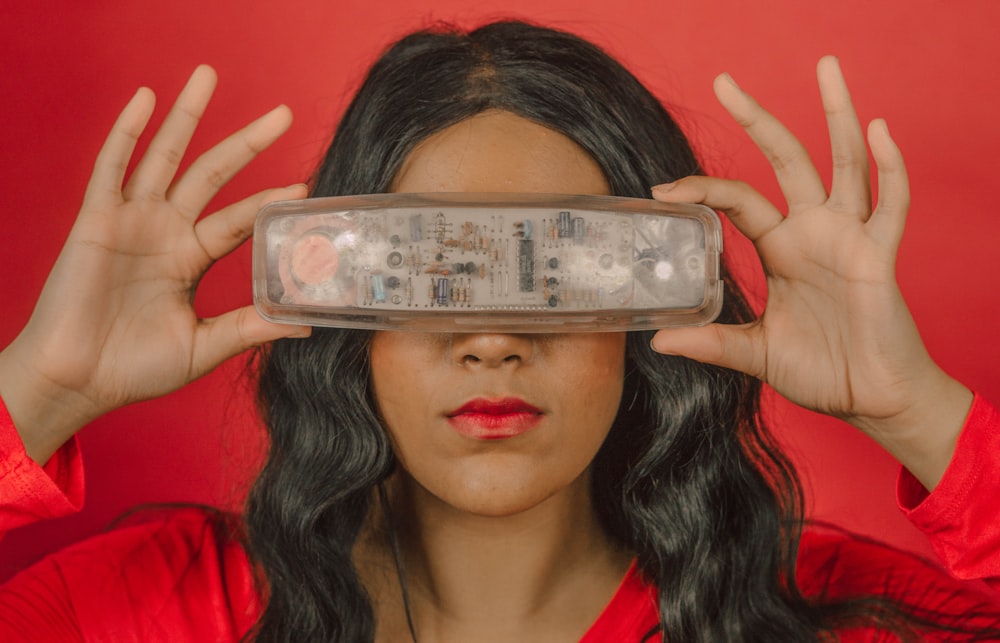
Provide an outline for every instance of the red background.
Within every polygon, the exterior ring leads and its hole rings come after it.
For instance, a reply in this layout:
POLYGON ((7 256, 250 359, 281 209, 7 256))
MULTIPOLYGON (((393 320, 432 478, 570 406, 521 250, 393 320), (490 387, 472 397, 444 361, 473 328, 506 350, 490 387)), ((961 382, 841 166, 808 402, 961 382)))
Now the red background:
MULTIPOLYGON (((160 97, 155 124, 197 63, 208 62, 219 70, 221 86, 191 149, 196 153, 279 102, 291 105, 297 117, 292 130, 222 192, 215 206, 262 188, 296 182, 309 176, 349 96, 382 48, 406 32, 442 20, 469 27, 496 17, 518 17, 568 29, 606 46, 672 107, 713 173, 745 179, 773 198, 781 197, 763 159, 714 102, 710 82, 719 71, 728 71, 799 134, 825 173, 829 168, 827 139, 814 78, 814 62, 826 52, 840 56, 863 120, 884 116, 908 160, 914 203, 899 262, 899 280, 933 354, 948 371, 994 400, 1000 402, 1000 381, 991 365, 1000 357, 1000 347, 991 335, 1000 304, 994 277, 1000 272, 993 174, 1000 135, 997 119, 1000 4, 989 0, 946 2, 942 0, 804 2, 569 0, 507 0, 503 3, 405 0, 368 0, 161 2, 127 0, 7 2, 0 9, 0 205, 4 227, 0 239, 0 345, 12 339, 25 321, 75 215, 95 154, 118 112, 139 85, 150 85, 160 97)), ((120 410, 94 423, 79 434, 87 465, 88 504, 81 514, 9 534, 0 553, 0 579, 50 550, 98 531, 127 508, 143 502, 184 501, 237 505, 252 469, 259 441, 241 363, 236 361, 173 396, 120 410)), ((769 406, 771 420, 783 436, 807 480, 810 514, 924 552, 924 541, 896 511, 892 494, 895 468, 889 457, 852 428, 779 403, 769 406)), ((207 316, 250 301, 249 253, 245 248, 209 272, 195 304, 207 316)), ((728 244, 748 274, 754 266, 738 243, 728 244)))

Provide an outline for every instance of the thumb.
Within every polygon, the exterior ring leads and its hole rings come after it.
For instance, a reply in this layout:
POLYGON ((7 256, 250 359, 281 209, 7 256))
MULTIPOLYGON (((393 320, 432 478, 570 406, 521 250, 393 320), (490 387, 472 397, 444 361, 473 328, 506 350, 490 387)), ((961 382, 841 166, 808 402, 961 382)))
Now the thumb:
POLYGON ((740 371, 763 380, 766 373, 766 355, 759 340, 760 327, 757 321, 742 325, 712 324, 701 327, 690 327, 663 329, 657 332, 652 339, 651 346, 656 352, 682 356, 701 362, 740 371))
POLYGON ((278 339, 292 337, 308 337, 311 333, 311 327, 268 322, 260 317, 253 306, 246 306, 209 319, 201 320, 195 338, 192 379, 208 372, 227 359, 253 347, 278 339))

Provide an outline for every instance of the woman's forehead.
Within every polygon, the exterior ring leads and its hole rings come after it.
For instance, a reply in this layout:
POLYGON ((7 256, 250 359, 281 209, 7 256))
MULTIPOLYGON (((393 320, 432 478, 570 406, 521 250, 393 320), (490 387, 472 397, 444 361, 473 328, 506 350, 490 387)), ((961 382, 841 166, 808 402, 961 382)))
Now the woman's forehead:
POLYGON ((394 192, 545 192, 575 194, 609 194, 609 186, 599 166, 585 150, 565 135, 507 111, 488 110, 441 130, 420 143, 407 158, 393 183, 394 192))

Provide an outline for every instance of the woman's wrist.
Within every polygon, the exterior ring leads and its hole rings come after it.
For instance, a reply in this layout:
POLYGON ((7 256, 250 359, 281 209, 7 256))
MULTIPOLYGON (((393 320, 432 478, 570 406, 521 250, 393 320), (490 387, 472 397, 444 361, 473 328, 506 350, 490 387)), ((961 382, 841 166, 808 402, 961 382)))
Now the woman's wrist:
POLYGON ((30 358, 16 341, 0 352, 0 396, 29 456, 40 465, 46 464, 53 454, 81 428, 101 414, 94 406, 93 402, 80 392, 67 390, 49 381, 33 367, 30 358))
POLYGON ((941 479, 953 457, 956 445, 973 402, 974 395, 966 386, 952 378, 935 366, 934 372, 929 374, 914 390, 910 400, 904 411, 891 417, 879 418, 853 417, 846 420, 871 437, 883 447, 929 490, 933 490, 941 479))

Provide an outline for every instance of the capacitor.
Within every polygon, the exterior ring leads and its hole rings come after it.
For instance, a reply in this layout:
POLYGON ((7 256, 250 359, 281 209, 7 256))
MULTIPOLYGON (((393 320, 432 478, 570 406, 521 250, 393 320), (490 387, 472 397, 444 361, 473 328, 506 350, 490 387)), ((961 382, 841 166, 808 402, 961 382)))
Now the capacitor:
POLYGON ((476 266, 475 262, 470 261, 465 264, 464 269, 465 267, 465 272, 471 274, 475 272, 476 270, 476 266))
POLYGON ((389 289, 396 290, 400 285, 400 280, 397 276, 389 276, 386 280, 386 285, 389 289))
POLYGON ((571 213, 568 211, 560 211, 558 217, 558 237, 563 238, 568 238, 572 236, 572 232, 571 213))
POLYGON ((550 257, 547 264, 549 268, 554 270, 558 269, 559 263, 559 261, 557 257, 550 257))
POLYGON ((383 303, 386 299, 383 276, 380 274, 376 274, 371 277, 372 284, 371 285, 371 290, 373 297, 375 303, 383 303))
POLYGON ((450 292, 449 287, 449 279, 442 278, 437 280, 436 289, 436 304, 444 306, 448 304, 450 292))
POLYGON ((397 251, 392 251, 387 257, 387 265, 391 268, 397 268, 401 266, 404 262, 403 255, 397 251))
POLYGON ((574 245, 580 245, 584 244, 586 235, 586 227, 584 219, 581 217, 572 218, 573 239, 574 245))
POLYGON ((410 234, 411 241, 415 243, 422 241, 422 225, 421 214, 418 213, 413 215, 409 218, 410 234))

